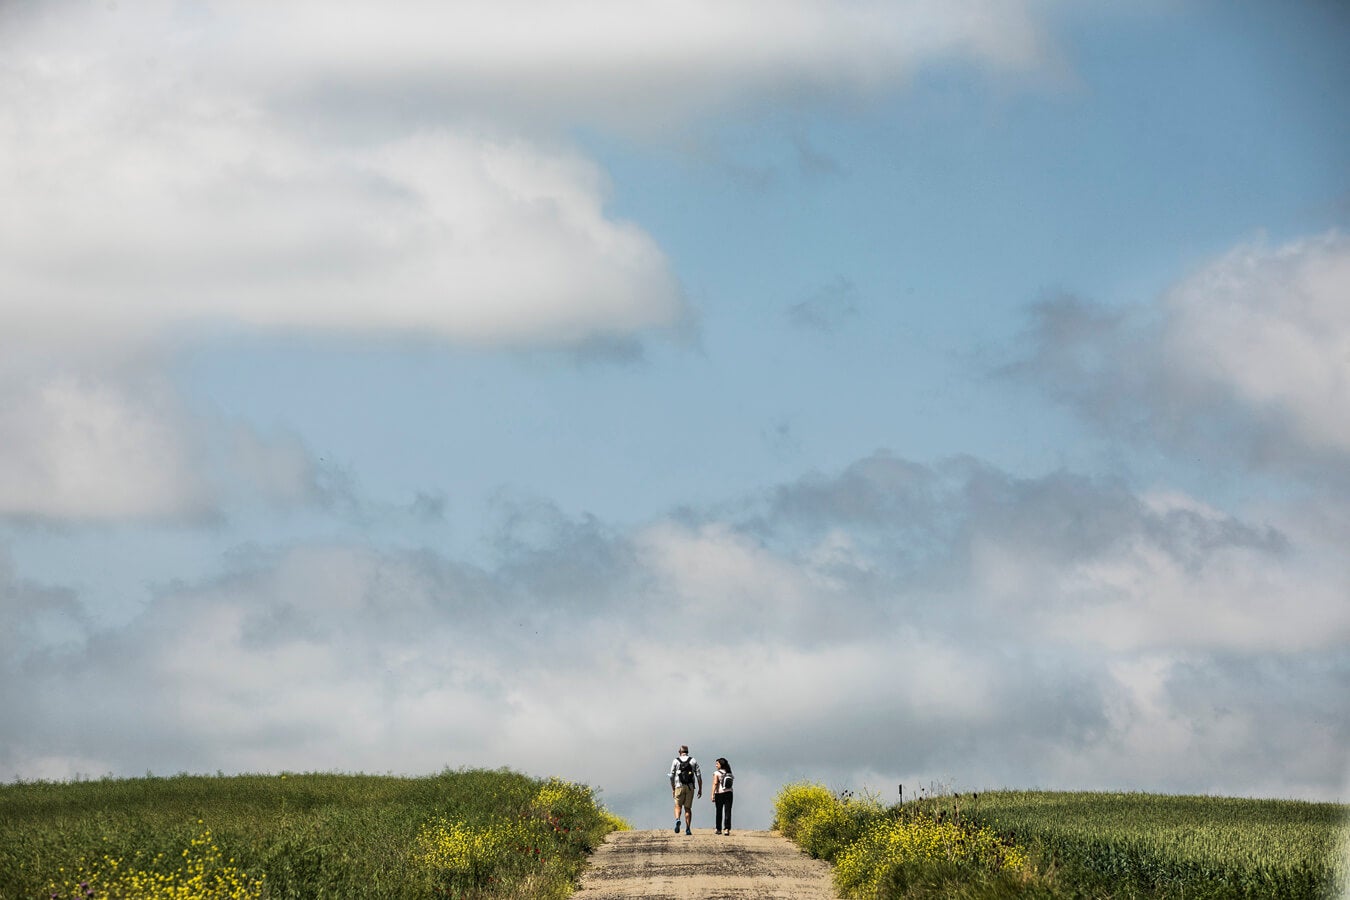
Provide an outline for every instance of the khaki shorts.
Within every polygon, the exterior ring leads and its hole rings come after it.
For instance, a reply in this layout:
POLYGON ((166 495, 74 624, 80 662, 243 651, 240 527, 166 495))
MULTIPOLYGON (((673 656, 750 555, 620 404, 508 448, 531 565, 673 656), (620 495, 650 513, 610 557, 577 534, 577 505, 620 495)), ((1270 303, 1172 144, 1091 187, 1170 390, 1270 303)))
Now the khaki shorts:
POLYGON ((694 785, 685 785, 677 783, 675 787, 674 799, 676 804, 683 807, 691 807, 694 799, 694 785))

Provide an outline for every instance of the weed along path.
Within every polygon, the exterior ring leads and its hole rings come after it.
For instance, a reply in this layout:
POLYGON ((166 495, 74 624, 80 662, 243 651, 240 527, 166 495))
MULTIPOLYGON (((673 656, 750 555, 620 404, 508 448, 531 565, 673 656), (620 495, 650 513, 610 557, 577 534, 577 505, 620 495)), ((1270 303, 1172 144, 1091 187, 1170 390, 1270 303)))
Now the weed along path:
POLYGON ((742 898, 761 900, 828 900, 833 897, 830 865, 809 857, 781 835, 764 831, 733 832, 729 837, 696 829, 692 837, 667 830, 612 832, 593 855, 574 900, 618 900, 622 898, 647 898, 651 900, 728 900, 742 898))

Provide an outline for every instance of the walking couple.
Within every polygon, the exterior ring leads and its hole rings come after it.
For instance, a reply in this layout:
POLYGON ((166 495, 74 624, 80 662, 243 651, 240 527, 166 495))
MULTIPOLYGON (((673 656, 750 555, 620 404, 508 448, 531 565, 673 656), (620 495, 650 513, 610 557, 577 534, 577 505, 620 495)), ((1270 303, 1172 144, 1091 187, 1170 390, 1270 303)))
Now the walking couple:
MULTIPOLYGON (((693 803, 696 783, 698 799, 702 797, 703 785, 701 771, 697 760, 690 756, 688 745, 682 745, 672 763, 669 776, 674 801, 675 833, 680 833, 682 809, 686 835, 692 834, 692 823, 693 803)), ((729 762, 720 756, 716 761, 716 770, 712 782, 712 797, 716 812, 716 834, 731 834, 731 816, 733 800, 733 776, 729 762)))

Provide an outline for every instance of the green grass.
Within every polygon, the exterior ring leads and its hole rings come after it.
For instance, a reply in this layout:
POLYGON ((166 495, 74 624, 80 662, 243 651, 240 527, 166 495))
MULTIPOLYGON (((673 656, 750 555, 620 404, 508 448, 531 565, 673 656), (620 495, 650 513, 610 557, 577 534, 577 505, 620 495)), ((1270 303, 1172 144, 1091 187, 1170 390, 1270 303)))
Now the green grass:
POLYGON ((1350 875, 1343 850, 1350 837, 1350 809, 1340 804, 1169 795, 1006 791, 932 797, 886 807, 874 800, 834 794, 820 785, 801 784, 784 787, 777 800, 775 826, 810 854, 834 863, 834 883, 841 896, 859 898, 1093 898, 1097 900, 1243 900, 1259 898, 1339 900, 1350 886, 1350 875))
MULTIPOLYGON (((1034 848, 1045 863, 1063 870, 1063 880, 1075 882, 1086 890, 1108 888, 1115 896, 1214 898, 1339 898, 1350 883, 1342 850, 1350 835, 1346 806, 1337 804, 1199 796, 1177 796, 1136 793, 1086 793, 1003 791, 968 796, 960 808, 963 816, 1011 836, 1017 843, 1034 848)), ((957 800, 945 797, 940 802, 951 808, 957 800)))
POLYGON ((253 893, 232 895, 222 887, 183 895, 206 898, 245 896, 274 900, 285 898, 559 897, 569 893, 590 849, 621 823, 599 806, 589 788, 502 770, 448 771, 422 778, 327 774, 150 777, 62 783, 40 782, 0 786, 0 898, 49 898, 56 887, 64 898, 93 870, 99 900, 121 890, 107 861, 120 858, 120 867, 172 878, 188 850, 207 830, 225 865, 252 880, 253 893), (493 852, 479 851, 472 870, 457 868, 457 848, 445 842, 469 841, 470 850, 492 844, 493 852), (509 833, 510 842, 487 839, 509 833))

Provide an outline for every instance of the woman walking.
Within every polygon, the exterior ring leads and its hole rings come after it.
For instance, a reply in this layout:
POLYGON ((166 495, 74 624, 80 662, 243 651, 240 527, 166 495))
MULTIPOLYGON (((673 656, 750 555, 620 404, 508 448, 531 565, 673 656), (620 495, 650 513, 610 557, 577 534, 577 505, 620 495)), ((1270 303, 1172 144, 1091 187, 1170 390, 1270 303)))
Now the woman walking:
POLYGON ((716 758, 716 769, 712 782, 712 798, 715 805, 716 833, 729 835, 731 831, 731 819, 733 800, 733 777, 731 767, 726 758, 716 758))

